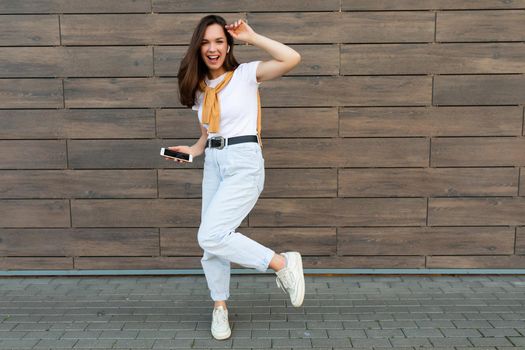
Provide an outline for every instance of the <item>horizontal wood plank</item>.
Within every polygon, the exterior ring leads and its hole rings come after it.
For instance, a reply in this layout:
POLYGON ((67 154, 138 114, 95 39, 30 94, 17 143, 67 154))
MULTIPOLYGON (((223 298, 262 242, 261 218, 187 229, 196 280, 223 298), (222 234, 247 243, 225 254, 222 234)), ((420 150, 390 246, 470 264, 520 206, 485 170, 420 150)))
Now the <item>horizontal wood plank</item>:
POLYGON ((201 201, 197 199, 75 199, 71 201, 71 214, 73 227, 197 227, 200 225, 201 213, 201 201))
POLYGON ((411 166, 428 166, 429 140, 422 138, 359 138, 349 139, 268 139, 264 145, 263 153, 266 167, 280 167, 285 168, 308 167, 312 166, 312 154, 303 150, 310 149, 323 156, 315 159, 315 167, 362 167, 379 166, 388 167, 411 166))
POLYGON ((338 256, 322 257, 303 257, 303 267, 317 269, 347 269, 380 268, 392 269, 423 268, 425 267, 425 257, 421 256, 338 256))
POLYGON ((525 138, 521 137, 493 137, 489 138, 473 137, 468 138, 437 138, 432 140, 431 155, 431 166, 441 167, 446 166, 521 166, 525 165, 525 138))
POLYGON ((428 219, 428 225, 433 226, 472 226, 525 225, 525 197, 494 197, 492 198, 429 198, 428 219))
POLYGON ((345 137, 412 136, 516 136, 521 134, 522 116, 521 107, 513 106, 489 106, 479 107, 472 107, 392 107, 344 108, 340 113, 340 135, 345 137))
POLYGON ((151 47, 2 47, 0 51, 0 77, 111 77, 153 76, 153 53, 151 47))
POLYGON ((63 169, 67 167, 66 140, 0 140, 0 169, 63 169))
POLYGON ((278 80, 272 80, 260 85, 261 103, 267 107, 301 107, 310 106, 315 107, 352 106, 391 106, 408 105, 419 106, 431 104, 432 84, 430 77, 416 76, 360 76, 344 77, 283 77, 278 80))
POLYGON ((0 227, 5 228, 56 227, 70 227, 70 212, 68 200, 57 200, 33 199, 31 200, 0 200, 0 214, 0 227))
POLYGON ((64 107, 62 81, 59 79, 0 79, 0 105, 4 108, 60 108, 64 107))
POLYGON ((121 0, 117 1, 95 0, 26 0, 22 1, 0 0, 0 14, 35 13, 89 13, 134 12, 150 12, 151 9, 150 0, 121 0))
POLYGON ((337 248, 340 255, 463 255, 486 254, 514 254, 514 228, 460 227, 406 227, 402 228, 392 227, 384 228, 338 228, 337 236, 338 236, 337 248))
POLYGON ((248 11, 325 11, 338 11, 340 7, 339 0, 311 0, 307 1, 297 0, 286 1, 274 0, 267 0, 263 2, 248 0, 222 0, 211 2, 204 0, 179 0, 175 1, 165 0, 152 0, 152 8, 154 12, 212 12, 223 11, 227 12, 248 11))
POLYGON ((525 75, 467 75, 463 76, 459 75, 441 76, 434 76, 433 105, 500 105, 521 104, 525 104, 525 75))
POLYGON ((355 43, 378 42, 432 42, 434 37, 434 14, 429 12, 361 12, 357 13, 345 12, 264 13, 247 13, 247 19, 253 28, 278 41, 286 43, 310 43, 314 44, 325 43, 355 43))
POLYGON ((402 168, 384 169, 339 169, 338 186, 338 197, 382 197, 386 196, 403 197, 432 197, 443 196, 447 197, 468 196, 516 196, 518 192, 518 171, 514 168, 435 168, 413 169, 402 168))
POLYGON ((525 71, 525 47, 520 43, 445 43, 433 44, 381 44, 341 45, 341 74, 349 75, 368 74, 372 75, 387 74, 477 74, 488 73, 496 74, 505 73, 521 73, 525 71))
POLYGON ((201 270, 202 266, 200 262, 201 257, 74 257, 74 261, 75 269, 82 270, 90 269, 113 270, 159 269, 196 269, 201 270))
POLYGON ((11 15, 7 16, 2 16, 2 21, 0 21, 0 46, 37 46, 60 45, 60 38, 59 19, 58 15, 11 15))
POLYGON ((494 256, 489 256, 484 255, 480 256, 431 256, 427 257, 427 268, 447 268, 470 269, 505 269, 512 268, 516 269, 525 268, 525 256, 508 255, 494 256))
POLYGON ((441 42, 468 41, 521 41, 525 40, 525 10, 508 10, 494 11, 490 10, 472 11, 445 11, 437 12, 436 31, 436 41, 441 42))
POLYGON ((0 198, 6 199, 59 198, 157 198, 157 178, 155 170, 120 170, 104 169, 102 170, 36 170, 0 171, 0 198))
POLYGON ((182 107, 177 97, 178 95, 178 84, 176 78, 94 78, 90 79, 74 78, 68 78, 64 80, 64 100, 66 108, 127 108, 182 107))
POLYGON ((398 0, 394 1, 388 0, 342 0, 342 10, 358 10, 453 10, 476 9, 500 9, 521 8, 525 7, 525 0, 504 1, 498 0, 464 0, 460 1, 454 0, 398 0))
POLYGON ((74 268, 73 263, 73 257, 0 257, 0 269, 3 270, 69 270, 74 268))
POLYGON ((294 198, 286 199, 263 199, 259 200, 249 217, 250 226, 257 227, 286 226, 323 226, 327 227, 340 226, 371 226, 414 225, 425 225, 426 217, 426 198, 405 198, 401 199, 391 198, 338 198, 326 199, 322 198, 312 199, 298 199, 294 198))
POLYGON ((83 229, 40 229, 0 229, 0 256, 7 256, 114 256, 159 255, 159 234, 157 228, 141 229, 125 228, 83 229))
POLYGON ((155 112, 150 109, 86 109, 82 110, 66 109, 45 110, 39 109, 26 109, 22 110, 0 110, 0 139, 29 139, 33 138, 46 139, 86 139, 114 138, 116 134, 120 138, 155 138, 155 112), (28 125, 33 126, 28 129, 28 125))

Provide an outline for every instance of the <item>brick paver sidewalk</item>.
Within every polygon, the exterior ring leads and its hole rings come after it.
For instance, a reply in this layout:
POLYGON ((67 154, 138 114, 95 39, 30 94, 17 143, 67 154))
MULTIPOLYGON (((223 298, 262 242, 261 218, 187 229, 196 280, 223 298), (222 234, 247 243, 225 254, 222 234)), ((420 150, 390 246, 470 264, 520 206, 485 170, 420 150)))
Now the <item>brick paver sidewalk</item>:
POLYGON ((424 349, 525 349, 525 276, 358 276, 306 276, 306 295, 303 307, 293 308, 285 294, 276 286, 274 274, 233 275, 231 279, 231 296, 228 303, 232 337, 222 341, 212 339, 210 329, 212 305, 204 276, 128 277, 84 277, 0 278, 0 349, 172 349, 176 348, 293 349, 315 348, 322 349, 424 349))

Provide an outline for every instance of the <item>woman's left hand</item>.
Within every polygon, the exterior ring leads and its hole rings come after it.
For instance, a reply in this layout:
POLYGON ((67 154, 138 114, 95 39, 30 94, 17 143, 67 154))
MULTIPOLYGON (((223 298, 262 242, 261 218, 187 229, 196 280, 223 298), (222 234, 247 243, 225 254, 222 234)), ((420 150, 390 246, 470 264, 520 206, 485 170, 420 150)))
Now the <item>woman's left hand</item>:
POLYGON ((249 43, 255 34, 254 30, 243 20, 239 19, 233 23, 225 26, 226 30, 231 34, 233 38, 249 43))

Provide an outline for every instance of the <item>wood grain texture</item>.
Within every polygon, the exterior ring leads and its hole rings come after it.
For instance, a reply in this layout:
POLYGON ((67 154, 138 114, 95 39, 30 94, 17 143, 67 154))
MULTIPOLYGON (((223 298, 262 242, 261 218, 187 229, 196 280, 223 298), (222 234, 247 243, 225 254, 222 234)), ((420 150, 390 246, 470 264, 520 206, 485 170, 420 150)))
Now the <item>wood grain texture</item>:
POLYGON ((2 16, 2 21, 0 21, 0 46, 37 46, 60 45, 60 40, 59 19, 57 15, 10 15, 8 16, 2 16))
POLYGON ((72 227, 198 227, 200 223, 201 207, 200 201, 195 199, 75 199, 71 201, 71 207, 72 227))
POLYGON ((522 117, 521 107, 513 106, 487 106, 475 107, 398 107, 394 108, 384 107, 344 108, 340 113, 340 135, 346 137, 362 137, 425 136, 516 136, 521 135, 522 117))
POLYGON ((477 76, 473 75, 457 76, 449 75, 451 76, 436 76, 434 82, 433 103, 437 105, 499 105, 522 104, 525 102, 525 75, 481 75, 477 76))
POLYGON ((67 167, 66 140, 0 140, 0 169, 63 169, 67 167))
POLYGON ((525 225, 525 198, 521 197, 493 197, 491 198, 429 198, 428 217, 428 225, 433 226, 441 226, 445 225, 454 226, 485 226, 508 225, 525 225))
POLYGON ((436 41, 441 42, 470 41, 521 41, 525 40, 525 10, 506 10, 496 11, 483 10, 479 11, 445 11, 437 13, 436 28, 436 41))
POLYGON ((7 199, 58 198, 157 198, 157 177, 155 169, 145 170, 121 170, 103 169, 101 170, 22 170, 14 171, 8 170, 0 171, 0 198, 7 199))
POLYGON ((356 76, 348 77, 339 76, 337 77, 283 77, 278 80, 267 81, 259 87, 262 104, 268 107, 304 107, 308 106, 317 107, 344 106, 384 106, 409 105, 418 106, 429 105, 431 101, 432 82, 429 77, 411 76, 356 76))
POLYGON ((49 13, 89 13, 134 12, 150 12, 151 5, 149 0, 120 0, 116 1, 96 0, 27 0, 0 0, 0 13, 5 14, 40 13, 44 14, 49 13))
POLYGON ((342 0, 342 9, 345 10, 436 10, 454 10, 477 9, 504 9, 521 8, 525 7, 525 0, 504 1, 500 0, 464 0, 460 1, 454 0, 398 0, 394 1, 386 0, 342 0))
POLYGON ((348 75, 354 75, 368 74, 372 75, 387 74, 478 74, 523 73, 525 69, 525 47, 520 43, 432 43, 428 44, 381 44, 341 45, 341 74, 348 75))
POLYGON ((32 138, 45 139, 96 139, 113 138, 116 134, 120 138, 155 138, 155 112, 150 109, 84 109, 80 110, 66 109, 25 109, 21 110, 0 110, 0 139, 28 139, 32 138))
POLYGON ((83 270, 88 269, 115 270, 113 269, 122 270, 151 269, 202 269, 202 266, 200 262, 201 257, 166 257, 154 256, 152 257, 74 257, 74 263, 75 269, 83 270))
POLYGON ((165 0, 152 0, 152 8, 154 12, 207 12, 226 11, 230 12, 245 11, 324 11, 337 11, 341 8, 338 0, 311 0, 307 1, 297 0, 286 1, 274 0, 268 0, 263 2, 247 0, 223 0, 211 2, 204 0, 179 0, 175 1, 165 0))
POLYGON ((4 108, 63 108, 64 104, 63 99, 63 94, 62 81, 59 79, 0 79, 0 105, 4 108))
POLYGON ((517 269, 521 269, 525 268, 525 256, 510 255, 490 256, 483 255, 481 256, 429 256, 427 259, 427 268, 451 268, 474 269, 503 269, 511 267, 517 269))
POLYGON ((149 76, 153 75, 153 53, 151 47, 2 47, 0 51, 0 77, 7 77, 118 77, 149 76))
POLYGON ((249 24, 261 32, 279 41, 287 43, 335 43, 392 42, 432 42, 434 37, 434 14, 427 12, 361 12, 357 13, 341 12, 263 13, 248 13, 247 17, 249 24))
POLYGON ((0 255, 5 256, 111 256, 117 255, 122 256, 159 255, 159 236, 158 229, 154 228, 143 229, 123 228, 83 229, 71 229, 0 229, 0 255))
POLYGON ((431 155, 431 165, 436 167, 449 166, 521 166, 525 165, 525 138, 521 137, 494 137, 488 138, 472 137, 470 138, 437 138, 432 140, 431 155))
POLYGON ((336 167, 368 167, 372 166, 397 167, 401 166, 414 167, 427 166, 429 143, 427 139, 421 138, 329 138, 306 139, 299 138, 297 139, 268 139, 264 145, 263 153, 266 167, 272 168, 277 167, 287 168, 308 167, 312 165, 312 157, 310 153, 303 151, 307 149, 313 149, 324 156, 315 158, 315 164, 317 168, 336 167))
POLYGON ((284 226, 366 226, 375 225, 380 226, 403 225, 424 225, 426 218, 426 198, 405 198, 401 199, 391 198, 335 198, 299 199, 293 198, 291 199, 260 199, 249 216, 250 226, 259 227, 284 226))
POLYGON ((338 197, 382 197, 386 196, 401 197, 449 197, 472 196, 516 196, 518 192, 518 170, 513 168, 433 168, 411 169, 404 168, 382 169, 371 169, 339 169, 338 175, 338 197))
POLYGON ((2 214, 0 217, 0 227, 5 228, 46 227, 71 227, 69 204, 67 200, 60 200, 32 199, 30 200, 0 200, 0 211, 2 214))
POLYGON ((74 268, 73 261, 73 257, 0 257, 0 269, 5 270, 52 270, 69 270, 74 268))
POLYGON ((456 255, 494 254, 514 254, 514 229, 497 227, 493 228, 481 227, 408 227, 401 228, 391 227, 383 228, 338 228, 338 253, 342 255, 441 255, 445 254, 456 255))

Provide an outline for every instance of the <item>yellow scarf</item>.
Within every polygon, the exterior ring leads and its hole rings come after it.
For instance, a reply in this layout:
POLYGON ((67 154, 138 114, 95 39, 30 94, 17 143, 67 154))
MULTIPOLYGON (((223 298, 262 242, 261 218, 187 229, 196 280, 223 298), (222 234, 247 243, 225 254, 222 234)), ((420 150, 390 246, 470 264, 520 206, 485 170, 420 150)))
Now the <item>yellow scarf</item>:
MULTIPOLYGON (((214 88, 210 87, 202 80, 199 85, 201 91, 204 91, 202 115, 202 124, 208 124, 208 131, 214 133, 218 132, 220 123, 220 103, 218 98, 218 94, 230 81, 233 75, 234 71, 228 71, 224 79, 214 88)), ((259 91, 257 91, 258 114, 257 123, 258 141, 262 149, 261 132, 261 108, 259 91)))

